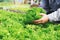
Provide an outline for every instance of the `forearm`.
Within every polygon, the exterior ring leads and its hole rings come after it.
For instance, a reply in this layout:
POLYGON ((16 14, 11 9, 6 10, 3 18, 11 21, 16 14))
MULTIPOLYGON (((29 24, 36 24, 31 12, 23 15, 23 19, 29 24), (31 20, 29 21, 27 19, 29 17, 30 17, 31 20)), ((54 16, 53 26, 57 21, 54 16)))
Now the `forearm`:
POLYGON ((49 21, 52 22, 56 21, 60 21, 60 9, 58 9, 58 10, 50 14, 48 14, 49 21))

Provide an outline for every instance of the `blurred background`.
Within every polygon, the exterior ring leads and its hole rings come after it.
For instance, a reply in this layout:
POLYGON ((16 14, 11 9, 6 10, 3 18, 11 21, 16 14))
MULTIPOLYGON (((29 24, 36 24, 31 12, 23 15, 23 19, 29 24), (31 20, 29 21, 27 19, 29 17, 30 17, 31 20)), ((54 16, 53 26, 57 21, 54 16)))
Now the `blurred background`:
POLYGON ((37 6, 37 8, 40 4, 40 1, 42 0, 0 0, 0 9, 6 10, 10 10, 14 11, 18 10, 19 11, 25 11, 29 9, 30 7, 37 6))
POLYGON ((34 4, 39 4, 40 2, 40 0, 0 0, 0 6, 5 6, 3 5, 7 6, 5 5, 9 6, 12 5, 16 5, 27 4, 31 5, 34 4))

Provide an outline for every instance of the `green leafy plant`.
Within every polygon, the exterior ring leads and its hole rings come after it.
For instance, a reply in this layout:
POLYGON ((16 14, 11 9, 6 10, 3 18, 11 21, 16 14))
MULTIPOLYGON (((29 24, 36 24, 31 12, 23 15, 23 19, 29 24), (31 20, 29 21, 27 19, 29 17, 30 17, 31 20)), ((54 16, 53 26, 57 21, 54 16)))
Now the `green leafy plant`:
POLYGON ((42 17, 38 15, 41 13, 47 13, 43 10, 45 9, 39 8, 32 8, 29 10, 24 14, 18 14, 14 12, 4 11, 5 10, 0 10, 0 40, 60 40, 60 24, 54 24, 47 22, 49 23, 43 24, 37 24, 37 25, 32 23, 32 21, 38 19, 42 17), (30 24, 31 23, 33 24, 30 24))

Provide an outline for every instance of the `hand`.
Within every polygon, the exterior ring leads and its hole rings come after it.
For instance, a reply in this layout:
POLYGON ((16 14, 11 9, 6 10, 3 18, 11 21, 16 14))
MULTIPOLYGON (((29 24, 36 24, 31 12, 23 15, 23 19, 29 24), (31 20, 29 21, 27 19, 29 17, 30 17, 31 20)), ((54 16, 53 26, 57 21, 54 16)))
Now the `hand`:
POLYGON ((41 16, 44 16, 42 18, 34 21, 35 24, 44 23, 48 22, 48 16, 45 14, 41 14, 41 16))

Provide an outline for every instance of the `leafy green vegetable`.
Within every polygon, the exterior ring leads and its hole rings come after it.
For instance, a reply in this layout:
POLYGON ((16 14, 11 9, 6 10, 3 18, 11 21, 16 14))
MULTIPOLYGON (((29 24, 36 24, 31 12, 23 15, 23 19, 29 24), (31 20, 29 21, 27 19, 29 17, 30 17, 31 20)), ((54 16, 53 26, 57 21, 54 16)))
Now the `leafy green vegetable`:
POLYGON ((41 18, 40 13, 46 13, 44 9, 42 8, 37 8, 39 7, 35 8, 36 7, 32 8, 26 12, 26 16, 24 17, 26 17, 24 21, 26 23, 32 23, 33 21, 38 19, 41 18))
POLYGON ((54 24, 47 22, 49 23, 43 24, 37 24, 37 25, 32 23, 32 21, 38 19, 42 17, 38 15, 41 13, 47 13, 43 10, 45 9, 39 8, 32 8, 25 13, 27 14, 19 14, 12 12, 1 10, 0 11, 0 40, 60 40, 60 24, 54 24), (31 23, 33 24, 30 24, 31 23))

